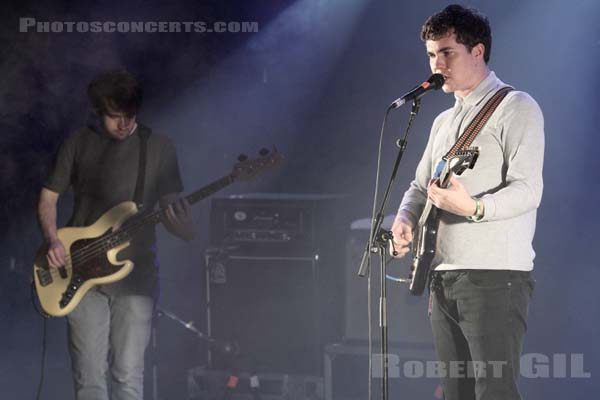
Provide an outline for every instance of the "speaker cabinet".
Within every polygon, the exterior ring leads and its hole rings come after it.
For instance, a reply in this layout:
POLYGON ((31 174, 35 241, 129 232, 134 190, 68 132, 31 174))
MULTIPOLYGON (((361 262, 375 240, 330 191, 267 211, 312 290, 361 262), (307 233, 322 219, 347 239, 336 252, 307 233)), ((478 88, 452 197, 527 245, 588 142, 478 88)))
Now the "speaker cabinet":
POLYGON ((229 342, 226 352, 215 342, 208 357, 213 368, 235 369, 245 372, 293 374, 315 376, 321 374, 324 344, 340 339, 342 333, 344 288, 343 273, 345 255, 343 248, 347 223, 340 214, 342 196, 253 194, 214 198, 211 203, 211 247, 206 256, 208 324, 211 337, 229 342))
POLYGON ((209 324, 211 337, 230 345, 225 349, 219 344, 212 346, 210 355, 212 368, 253 372, 280 372, 307 375, 313 375, 318 372, 321 362, 321 326, 320 315, 321 291, 319 285, 319 262, 313 257, 283 257, 207 256, 207 279, 209 283, 209 324))

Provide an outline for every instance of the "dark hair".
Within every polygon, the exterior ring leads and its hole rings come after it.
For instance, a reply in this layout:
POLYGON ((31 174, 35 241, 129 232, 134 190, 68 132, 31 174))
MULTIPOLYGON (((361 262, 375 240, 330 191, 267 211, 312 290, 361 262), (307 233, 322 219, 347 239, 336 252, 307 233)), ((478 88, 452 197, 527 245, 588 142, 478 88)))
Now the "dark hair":
POLYGON ((88 86, 87 92, 94 110, 100 116, 107 114, 109 110, 133 114, 137 113, 142 101, 142 90, 140 84, 133 75, 124 69, 118 69, 103 73, 94 78, 88 86))
POLYGON ((423 26, 421 32, 421 38, 423 41, 430 40, 437 40, 451 33, 456 33, 456 42, 465 45, 470 52, 475 45, 481 43, 485 46, 484 56, 484 60, 487 64, 490 58, 492 39, 490 24, 488 19, 477 11, 473 9, 469 9, 457 4, 453 4, 448 6, 440 12, 429 17, 423 26))

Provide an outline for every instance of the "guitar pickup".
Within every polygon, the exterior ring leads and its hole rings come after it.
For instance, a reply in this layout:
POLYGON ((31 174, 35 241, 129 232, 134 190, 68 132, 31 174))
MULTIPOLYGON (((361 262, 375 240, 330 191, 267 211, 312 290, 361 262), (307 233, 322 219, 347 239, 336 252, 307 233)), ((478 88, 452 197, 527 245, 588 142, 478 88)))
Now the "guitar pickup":
POLYGON ((38 268, 36 272, 39 281, 41 286, 44 287, 49 285, 53 283, 53 279, 51 274, 49 270, 38 268))

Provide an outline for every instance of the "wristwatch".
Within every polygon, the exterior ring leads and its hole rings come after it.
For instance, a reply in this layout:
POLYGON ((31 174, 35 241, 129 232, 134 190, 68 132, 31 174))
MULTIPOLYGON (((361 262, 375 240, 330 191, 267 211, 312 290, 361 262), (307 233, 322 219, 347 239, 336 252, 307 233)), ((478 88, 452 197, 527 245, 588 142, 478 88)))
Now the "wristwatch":
POLYGON ((482 204, 480 199, 476 198, 473 197, 476 203, 476 208, 474 214, 471 216, 467 216, 468 221, 473 221, 475 222, 480 221, 483 217, 484 216, 482 204))

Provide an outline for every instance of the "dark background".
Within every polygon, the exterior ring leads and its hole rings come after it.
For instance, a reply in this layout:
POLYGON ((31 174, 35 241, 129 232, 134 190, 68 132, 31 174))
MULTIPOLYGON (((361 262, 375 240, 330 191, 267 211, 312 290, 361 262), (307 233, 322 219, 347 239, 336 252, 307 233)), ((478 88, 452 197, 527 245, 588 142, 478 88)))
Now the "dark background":
MULTIPOLYGON (((239 154, 275 144, 286 156, 286 165, 254 182, 229 187, 223 194, 251 192, 290 193, 348 193, 340 212, 350 221, 370 215, 379 125, 387 104, 430 74, 418 32, 426 17, 444 7, 448 1, 343 0, 158 2, 138 1, 127 2, 64 1, 39 3, 24 1, 2 4, 0 36, 0 294, 1 340, 0 385, 5 399, 33 398, 39 377, 42 321, 30 307, 28 282, 34 253, 40 241, 34 214, 37 195, 49 161, 60 142, 85 122, 89 109, 85 93, 86 84, 100 71, 123 65, 141 79, 145 90, 145 103, 139 118, 175 141, 187 192, 226 174, 239 154), (41 21, 259 21, 258 33, 20 33, 18 24, 21 17, 33 17, 41 21)), ((502 80, 530 93, 537 100, 545 114, 546 145, 544 175, 545 187, 535 240, 537 288, 531 308, 525 352, 547 355, 581 353, 591 378, 522 379, 525 398, 564 399, 590 398, 600 389, 594 378, 598 371, 600 352, 594 342, 600 333, 597 254, 600 187, 597 147, 600 28, 600 4, 594 0, 502 1, 481 0, 465 2, 490 16, 494 37, 490 66, 502 80)), ((209 201, 196 207, 194 217, 201 235, 191 246, 159 231, 162 272, 161 305, 204 328, 204 251, 208 240, 209 201)), ((173 374, 164 376, 166 398, 183 398, 186 368, 203 363, 201 347, 188 332, 167 321, 162 323, 165 360, 173 374)), ((434 116, 453 104, 453 97, 435 92, 424 100, 388 211, 392 213, 413 174, 434 116)), ((71 393, 64 319, 48 320, 45 398, 63 398, 71 393)), ((390 118, 384 145, 384 179, 395 155, 394 141, 405 125, 408 109, 402 109, 390 118)), ((60 209, 60 221, 68 219, 70 200, 66 195, 60 209)), ((343 267, 353 273, 356 265, 343 267)), ((330 294, 339 299, 343 292, 330 294)))

